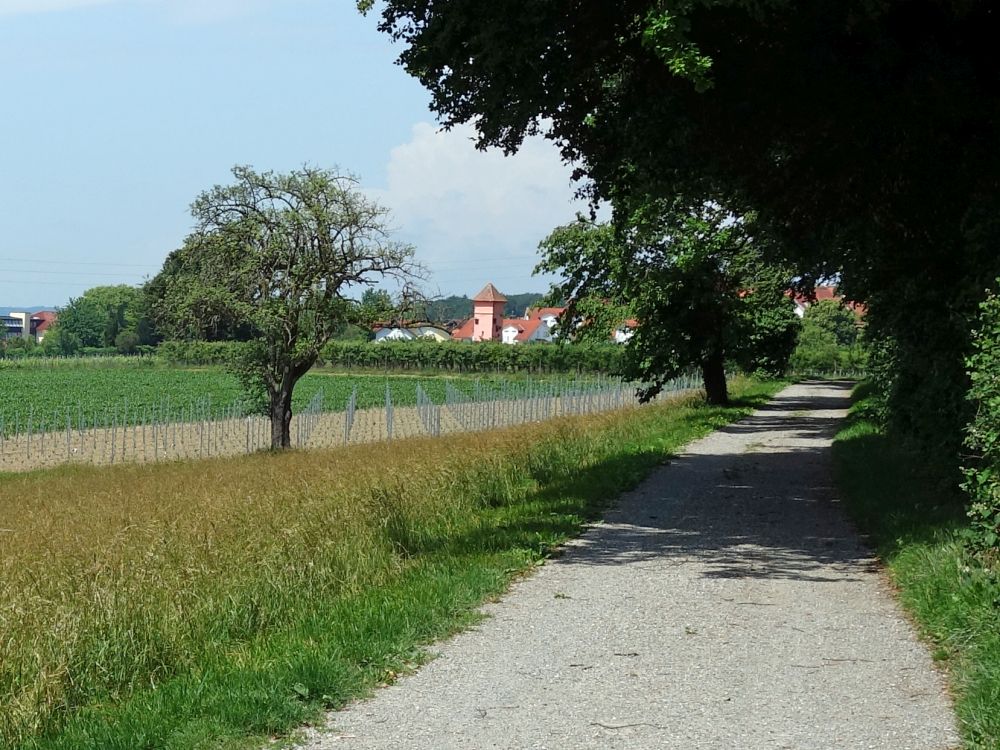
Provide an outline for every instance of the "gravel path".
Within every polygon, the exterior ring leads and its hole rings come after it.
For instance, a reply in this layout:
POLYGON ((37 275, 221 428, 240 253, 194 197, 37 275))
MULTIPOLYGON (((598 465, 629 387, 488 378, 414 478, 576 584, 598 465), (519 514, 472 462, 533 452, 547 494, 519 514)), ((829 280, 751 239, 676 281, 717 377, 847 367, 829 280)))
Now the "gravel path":
POLYGON ((485 607, 491 617, 476 628, 440 645, 440 657, 399 683, 330 716, 329 729, 306 740, 309 750, 344 748, 717 748, 721 749, 773 748, 941 750, 959 745, 943 681, 897 607, 872 558, 844 518, 832 494, 829 459, 830 440, 849 403, 848 385, 810 382, 790 387, 754 416, 692 444, 680 458, 661 469, 558 558, 518 584, 499 602, 485 607))

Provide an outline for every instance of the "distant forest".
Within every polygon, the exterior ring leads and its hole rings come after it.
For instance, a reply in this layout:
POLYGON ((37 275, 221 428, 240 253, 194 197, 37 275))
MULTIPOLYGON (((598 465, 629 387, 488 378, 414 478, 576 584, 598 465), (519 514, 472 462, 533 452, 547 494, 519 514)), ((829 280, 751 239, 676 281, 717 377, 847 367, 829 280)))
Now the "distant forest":
MULTIPOLYGON (((466 296, 457 296, 453 295, 426 303, 426 319, 431 322, 444 323, 454 320, 462 321, 470 317, 472 313, 472 300, 466 296)), ((543 294, 533 293, 506 295, 508 300, 505 309, 505 318, 523 317, 528 307, 536 303, 543 298, 543 294)))

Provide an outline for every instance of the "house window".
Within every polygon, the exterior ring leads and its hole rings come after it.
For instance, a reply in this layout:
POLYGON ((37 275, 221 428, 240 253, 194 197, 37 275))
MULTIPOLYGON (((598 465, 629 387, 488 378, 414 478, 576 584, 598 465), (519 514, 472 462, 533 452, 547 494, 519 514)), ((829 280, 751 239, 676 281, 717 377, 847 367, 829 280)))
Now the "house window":
POLYGON ((480 321, 478 320, 480 319, 476 318, 475 317, 474 322, 477 326, 478 325, 480 321))

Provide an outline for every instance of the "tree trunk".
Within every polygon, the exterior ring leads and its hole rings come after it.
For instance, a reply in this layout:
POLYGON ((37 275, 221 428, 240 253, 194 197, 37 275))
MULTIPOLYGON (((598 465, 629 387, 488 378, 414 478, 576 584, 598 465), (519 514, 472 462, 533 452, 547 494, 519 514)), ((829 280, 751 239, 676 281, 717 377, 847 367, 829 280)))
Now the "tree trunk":
POLYGON ((290 428, 292 415, 292 394, 293 384, 289 383, 285 386, 284 382, 278 389, 270 393, 271 450, 277 450, 291 448, 290 428))
POLYGON ((729 403, 724 360, 721 352, 712 352, 703 359, 701 363, 702 374, 707 403, 714 405, 725 405, 729 403))

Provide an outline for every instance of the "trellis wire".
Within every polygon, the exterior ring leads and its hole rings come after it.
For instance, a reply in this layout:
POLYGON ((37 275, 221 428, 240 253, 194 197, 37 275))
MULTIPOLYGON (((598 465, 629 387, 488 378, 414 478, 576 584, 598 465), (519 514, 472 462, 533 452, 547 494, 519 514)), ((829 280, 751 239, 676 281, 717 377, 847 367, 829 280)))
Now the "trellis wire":
MULTIPOLYGON (((242 401, 216 406, 210 396, 180 405, 167 400, 154 404, 138 405, 127 402, 88 409, 78 402, 48 413, 37 411, 31 403, 14 413, 0 414, 0 470, 9 468, 12 461, 17 469, 65 462, 114 463, 250 453, 270 445, 269 419, 250 412, 242 401)), ((398 421, 391 384, 386 382, 384 407, 358 410, 358 387, 354 386, 341 415, 324 412, 325 394, 318 390, 294 417, 293 434, 295 446, 318 445, 375 439, 393 440, 415 434, 437 436, 446 433, 488 430, 564 416, 585 414, 637 405, 637 385, 615 378, 601 377, 585 380, 537 380, 529 378, 492 383, 477 380, 460 388, 446 381, 440 403, 431 398, 423 384, 416 384, 415 422, 398 421), (364 414, 366 428, 358 435, 358 420, 364 414)), ((660 393, 665 395, 700 387, 698 374, 687 373, 665 384, 660 393)))
POLYGON ((420 384, 416 384, 416 398, 418 415, 426 433, 433 436, 439 436, 441 424, 440 418, 441 407, 433 402, 420 384))
POLYGON ((347 402, 345 410, 345 417, 344 444, 349 443, 354 422, 357 400, 357 387, 355 385, 347 402))
POLYGON ((385 391, 385 419, 387 440, 391 441, 393 439, 394 421, 394 412, 390 387, 387 381, 385 391))
POLYGON ((306 445, 318 423, 319 418, 322 413, 324 402, 324 394, 321 387, 313 396, 304 411, 300 412, 296 417, 297 446, 302 447, 306 445))

